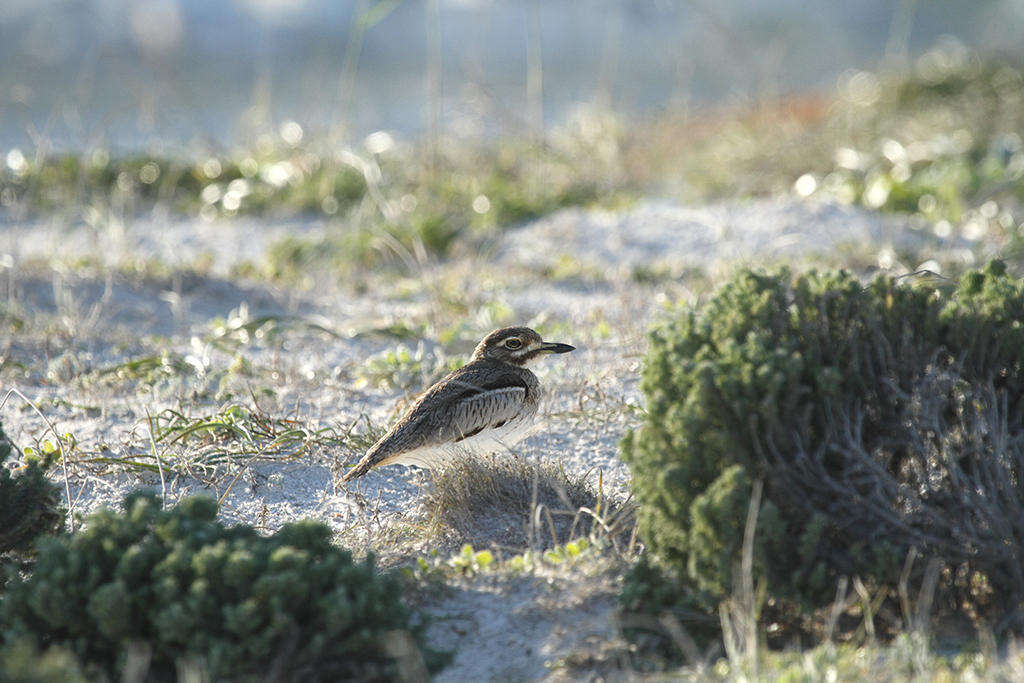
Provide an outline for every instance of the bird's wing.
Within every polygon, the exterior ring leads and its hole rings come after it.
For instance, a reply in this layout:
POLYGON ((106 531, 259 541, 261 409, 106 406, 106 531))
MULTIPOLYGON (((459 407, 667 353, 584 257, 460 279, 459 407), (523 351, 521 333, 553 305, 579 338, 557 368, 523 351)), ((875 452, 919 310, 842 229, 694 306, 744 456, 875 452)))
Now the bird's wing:
POLYGON ((497 428, 521 414, 526 396, 526 387, 514 386, 490 390, 463 398, 453 405, 451 416, 445 440, 457 442, 475 435, 484 430, 497 428))
POLYGON ((414 450, 454 443, 474 435, 485 429, 500 426, 520 412, 527 397, 527 388, 520 377, 510 372, 498 372, 491 368, 474 368, 468 366, 456 371, 425 394, 393 428, 365 454, 358 464, 345 474, 342 481, 348 481, 363 475, 374 467, 395 462, 401 455, 414 450))

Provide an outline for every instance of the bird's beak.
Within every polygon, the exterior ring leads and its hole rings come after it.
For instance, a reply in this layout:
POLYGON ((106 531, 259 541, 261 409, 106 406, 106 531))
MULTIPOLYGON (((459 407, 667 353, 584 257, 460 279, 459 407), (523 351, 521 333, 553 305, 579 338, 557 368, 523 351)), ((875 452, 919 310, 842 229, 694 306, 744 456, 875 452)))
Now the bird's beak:
POLYGON ((543 342, 540 346, 540 351, 547 353, 559 354, 573 351, 576 347, 562 343, 557 343, 543 342))

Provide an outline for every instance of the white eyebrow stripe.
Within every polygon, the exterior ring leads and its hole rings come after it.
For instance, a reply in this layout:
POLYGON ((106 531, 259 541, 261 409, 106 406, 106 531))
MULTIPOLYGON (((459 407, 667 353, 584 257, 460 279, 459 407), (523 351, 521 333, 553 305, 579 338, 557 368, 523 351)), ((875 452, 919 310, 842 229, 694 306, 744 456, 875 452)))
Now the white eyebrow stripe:
POLYGON ((513 351, 514 355, 518 356, 527 354, 540 348, 542 344, 536 342, 530 345, 521 347, 513 351))

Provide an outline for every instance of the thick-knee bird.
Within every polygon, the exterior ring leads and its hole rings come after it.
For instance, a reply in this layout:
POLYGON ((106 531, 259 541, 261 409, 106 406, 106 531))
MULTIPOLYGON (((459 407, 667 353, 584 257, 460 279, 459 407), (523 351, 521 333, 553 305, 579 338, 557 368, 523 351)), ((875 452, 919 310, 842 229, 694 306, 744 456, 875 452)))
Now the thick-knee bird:
POLYGON ((549 354, 573 351, 574 347, 567 344, 545 342, 535 330, 524 327, 509 327, 492 332, 477 346, 470 362, 433 385, 341 480, 346 482, 364 475, 372 469, 384 465, 399 464, 430 468, 446 461, 459 452, 486 453, 512 445, 527 432, 539 405, 540 387, 538 379, 526 366, 533 360, 549 354))

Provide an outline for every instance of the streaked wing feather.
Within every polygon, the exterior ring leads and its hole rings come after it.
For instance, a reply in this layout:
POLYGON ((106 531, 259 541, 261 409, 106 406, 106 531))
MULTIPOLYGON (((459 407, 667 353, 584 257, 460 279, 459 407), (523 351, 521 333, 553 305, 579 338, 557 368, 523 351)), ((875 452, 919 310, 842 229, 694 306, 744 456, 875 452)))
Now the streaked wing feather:
POLYGON ((458 441, 477 434, 484 430, 495 428, 504 424, 521 413, 526 395, 526 388, 517 386, 491 390, 470 396, 460 400, 453 406, 452 417, 446 435, 453 441, 458 441))

